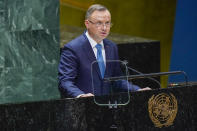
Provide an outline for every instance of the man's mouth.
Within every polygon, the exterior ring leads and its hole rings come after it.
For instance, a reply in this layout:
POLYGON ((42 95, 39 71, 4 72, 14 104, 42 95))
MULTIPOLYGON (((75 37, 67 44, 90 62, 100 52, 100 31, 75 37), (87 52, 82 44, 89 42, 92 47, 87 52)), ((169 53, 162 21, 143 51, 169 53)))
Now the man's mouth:
POLYGON ((101 35, 106 35, 108 33, 102 32, 101 31, 101 35))

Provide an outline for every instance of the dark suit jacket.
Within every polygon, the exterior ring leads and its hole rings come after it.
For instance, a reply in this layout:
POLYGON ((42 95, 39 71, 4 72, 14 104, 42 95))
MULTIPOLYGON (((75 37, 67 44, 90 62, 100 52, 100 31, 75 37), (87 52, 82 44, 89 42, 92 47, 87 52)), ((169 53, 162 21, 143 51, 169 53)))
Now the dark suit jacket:
MULTIPOLYGON (((96 59, 92 48, 84 32, 83 34, 65 45, 62 50, 59 67, 58 69, 59 71, 59 89, 62 97, 75 97, 81 94, 89 93, 93 93, 95 95, 104 95, 109 93, 109 91, 108 84, 104 83, 101 77, 100 71, 97 63, 95 63, 96 59), (92 75, 91 72, 91 65, 93 70, 92 71, 92 75)), ((103 40, 105 51, 106 57, 106 61, 111 60, 119 60, 117 47, 114 43, 107 39, 103 40)), ((111 64, 107 62, 106 65, 105 77, 119 76, 120 70, 117 70, 117 69, 119 65, 117 64, 111 63, 111 64)), ((134 85, 130 88, 131 92, 139 89, 139 87, 134 85)), ((127 88, 126 84, 128 83, 124 82, 120 85, 122 85, 127 88)))

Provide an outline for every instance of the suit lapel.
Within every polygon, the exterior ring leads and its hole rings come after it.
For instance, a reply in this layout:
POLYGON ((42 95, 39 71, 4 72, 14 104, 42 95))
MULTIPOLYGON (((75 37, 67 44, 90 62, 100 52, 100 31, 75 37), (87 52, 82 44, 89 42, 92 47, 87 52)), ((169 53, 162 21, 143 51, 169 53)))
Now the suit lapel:
POLYGON ((105 53, 106 57, 106 64, 105 77, 109 76, 108 75, 108 72, 110 67, 108 66, 110 65, 109 60, 111 59, 110 56, 110 46, 106 41, 102 41, 104 42, 105 53))

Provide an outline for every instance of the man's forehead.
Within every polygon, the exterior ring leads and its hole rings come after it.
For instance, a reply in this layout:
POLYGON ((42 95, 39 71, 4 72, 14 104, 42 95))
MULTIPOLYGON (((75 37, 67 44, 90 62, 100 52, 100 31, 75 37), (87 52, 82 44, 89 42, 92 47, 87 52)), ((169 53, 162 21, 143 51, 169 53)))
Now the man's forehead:
POLYGON ((104 11, 94 11, 91 16, 93 19, 104 19, 102 18, 106 19, 104 18, 109 19, 111 18, 111 17, 110 13, 108 13, 110 12, 106 10, 104 11))

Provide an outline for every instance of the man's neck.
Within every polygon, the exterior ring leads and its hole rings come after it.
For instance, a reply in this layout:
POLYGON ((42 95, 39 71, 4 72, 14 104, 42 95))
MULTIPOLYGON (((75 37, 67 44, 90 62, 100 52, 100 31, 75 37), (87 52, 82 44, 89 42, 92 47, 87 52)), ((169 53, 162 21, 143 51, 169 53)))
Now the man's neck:
POLYGON ((90 38, 91 37, 95 42, 100 43, 101 43, 102 40, 95 39, 88 31, 87 32, 90 38))

